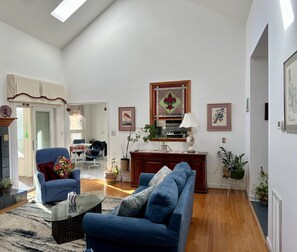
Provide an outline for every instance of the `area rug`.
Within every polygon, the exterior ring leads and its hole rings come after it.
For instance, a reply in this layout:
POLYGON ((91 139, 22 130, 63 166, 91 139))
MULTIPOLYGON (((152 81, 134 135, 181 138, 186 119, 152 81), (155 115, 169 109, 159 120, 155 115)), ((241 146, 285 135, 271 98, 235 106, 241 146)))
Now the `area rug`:
MULTIPOLYGON (((57 252, 62 251, 78 251, 82 252, 85 248, 85 243, 84 239, 77 240, 58 245, 51 234, 51 223, 43 220, 44 206, 38 203, 28 203, 24 205, 6 213, 0 215, 0 251, 10 252, 32 251, 36 252, 53 251, 57 252)), ((120 199, 107 197, 102 204, 103 214, 107 213, 120 203, 120 199)))

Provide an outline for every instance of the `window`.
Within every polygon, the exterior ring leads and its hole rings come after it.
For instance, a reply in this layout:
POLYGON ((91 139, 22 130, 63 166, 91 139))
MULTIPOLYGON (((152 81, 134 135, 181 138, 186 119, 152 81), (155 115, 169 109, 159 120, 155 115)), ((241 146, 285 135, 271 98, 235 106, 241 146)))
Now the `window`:
POLYGON ((84 119, 83 115, 79 114, 75 114, 73 115, 69 115, 69 137, 70 143, 73 143, 73 140, 76 139, 83 139, 84 137, 84 119))

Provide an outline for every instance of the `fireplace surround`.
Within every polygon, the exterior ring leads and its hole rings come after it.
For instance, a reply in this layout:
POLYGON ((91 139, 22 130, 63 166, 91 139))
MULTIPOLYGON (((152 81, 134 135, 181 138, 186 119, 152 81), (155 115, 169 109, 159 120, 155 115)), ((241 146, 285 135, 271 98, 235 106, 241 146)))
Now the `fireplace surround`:
MULTIPOLYGON (((9 153, 9 131, 8 126, 17 118, 0 118, 0 179, 6 178, 10 178, 10 174, 9 153)), ((26 190, 18 189, 12 189, 11 193, 9 194, 4 195, 0 196, 0 209, 2 209, 10 206, 20 202, 27 199, 27 192, 26 190)))

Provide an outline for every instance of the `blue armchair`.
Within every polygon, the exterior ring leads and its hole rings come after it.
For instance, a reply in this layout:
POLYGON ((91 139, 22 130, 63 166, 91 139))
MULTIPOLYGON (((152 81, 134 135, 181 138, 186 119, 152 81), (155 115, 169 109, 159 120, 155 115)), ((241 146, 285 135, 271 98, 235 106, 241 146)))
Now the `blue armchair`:
MULTIPOLYGON (((45 176, 43 172, 39 172, 37 168, 36 177, 35 176, 36 181, 36 186, 37 200, 43 204, 48 203, 62 201, 68 198, 67 197, 69 192, 76 192, 78 195, 80 192, 80 169, 74 169, 71 174, 69 178, 65 179, 55 179, 46 181, 45 176)), ((55 162, 57 157, 64 156, 69 159, 69 151, 65 148, 48 148, 44 149, 37 150, 36 155, 36 165, 49 163, 51 162, 55 162)))

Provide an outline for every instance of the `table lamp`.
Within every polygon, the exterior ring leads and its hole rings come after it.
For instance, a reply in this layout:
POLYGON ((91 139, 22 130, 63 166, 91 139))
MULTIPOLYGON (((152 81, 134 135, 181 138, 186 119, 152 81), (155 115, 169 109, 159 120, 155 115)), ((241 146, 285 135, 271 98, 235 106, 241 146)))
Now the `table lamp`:
POLYGON ((189 128, 195 127, 199 127, 199 123, 198 123, 196 118, 194 114, 195 113, 185 113, 182 122, 179 127, 188 128, 187 136, 186 138, 186 142, 187 142, 189 146, 188 153, 195 153, 195 151, 192 146, 193 146, 194 142, 194 138, 192 134, 192 132, 189 128))

